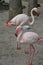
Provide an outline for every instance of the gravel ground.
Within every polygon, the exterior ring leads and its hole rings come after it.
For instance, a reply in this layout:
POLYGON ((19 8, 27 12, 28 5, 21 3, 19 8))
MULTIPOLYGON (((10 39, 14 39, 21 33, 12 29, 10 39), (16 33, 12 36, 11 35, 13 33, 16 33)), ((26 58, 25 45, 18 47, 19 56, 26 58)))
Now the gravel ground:
MULTIPOLYGON (((5 23, 6 23, 8 19, 9 13, 8 11, 3 11, 1 12, 0 13, 0 65, 27 65, 28 63, 28 61, 30 57, 29 55, 25 55, 23 49, 19 51, 16 50, 16 38, 13 33, 15 29, 15 27, 13 26, 11 26, 8 28, 5 27, 5 23)), ((36 32, 43 37, 43 6, 42 4, 40 8, 39 8, 41 13, 39 17, 35 17, 35 22, 31 30, 29 31, 33 31, 36 32)), ((33 65, 43 65, 43 42, 41 42, 38 44, 39 43, 34 44, 36 50, 33 60, 33 65)))

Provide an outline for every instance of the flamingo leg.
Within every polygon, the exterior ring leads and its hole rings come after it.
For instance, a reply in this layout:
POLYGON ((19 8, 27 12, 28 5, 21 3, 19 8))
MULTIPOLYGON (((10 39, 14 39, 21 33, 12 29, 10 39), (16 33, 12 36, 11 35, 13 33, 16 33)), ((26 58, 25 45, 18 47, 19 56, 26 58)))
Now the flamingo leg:
POLYGON ((28 65, 32 65, 32 59, 33 55, 31 58, 32 52, 32 45, 30 43, 30 50, 29 55, 30 53, 30 58, 28 64, 28 65))
POLYGON ((35 46, 34 48, 33 44, 30 44, 30 55, 31 53, 34 57, 35 50, 35 46))
POLYGON ((29 53, 29 48, 28 44, 24 44, 24 52, 27 56, 29 53))
POLYGON ((21 50, 20 43, 19 45, 17 41, 17 50, 21 50))
POLYGON ((28 63, 28 65, 32 65, 32 62, 35 51, 35 49, 33 45, 34 44, 30 44, 30 59, 28 63))
POLYGON ((34 57, 35 49, 33 45, 34 44, 30 44, 30 51, 26 49, 25 50, 25 54, 32 54, 34 57))
POLYGON ((21 46, 19 36, 17 38, 17 50, 21 50, 21 46))
POLYGON ((32 65, 32 61, 31 59, 28 63, 28 65, 32 65))

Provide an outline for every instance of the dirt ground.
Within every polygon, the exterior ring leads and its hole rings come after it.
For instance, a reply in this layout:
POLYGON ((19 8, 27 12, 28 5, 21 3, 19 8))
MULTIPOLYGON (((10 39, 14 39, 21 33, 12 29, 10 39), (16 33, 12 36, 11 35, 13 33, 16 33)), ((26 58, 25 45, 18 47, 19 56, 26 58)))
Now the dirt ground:
MULTIPOLYGON (((27 65, 28 63, 29 57, 30 59, 29 55, 25 55, 23 49, 19 51, 16 49, 16 38, 13 33, 14 33, 15 29, 15 27, 13 26, 8 27, 10 28, 6 28, 5 25, 8 19, 9 13, 9 11, 0 11, 0 65, 27 65)), ((35 17, 35 22, 33 26, 31 27, 33 28, 28 31, 33 31, 37 33, 41 36, 43 37, 43 5, 42 3, 40 9, 39 7, 41 14, 40 12, 40 16, 39 17, 35 17)), ((33 65, 43 65, 43 42, 38 43, 34 44, 36 50, 33 60, 33 65)), ((24 9, 23 12, 26 13, 27 13, 27 11, 25 12, 26 9, 24 9)), ((24 3, 27 7, 27 3, 25 2, 24 3)))

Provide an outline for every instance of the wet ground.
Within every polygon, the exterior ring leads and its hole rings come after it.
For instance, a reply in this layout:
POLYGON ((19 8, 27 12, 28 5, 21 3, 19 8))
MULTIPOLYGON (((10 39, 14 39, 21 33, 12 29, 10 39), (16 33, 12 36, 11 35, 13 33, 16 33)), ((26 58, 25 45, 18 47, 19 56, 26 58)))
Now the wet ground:
MULTIPOLYGON (((30 55, 25 55, 23 52, 23 50, 19 51, 16 50, 16 38, 13 33, 14 33, 15 29, 15 27, 13 26, 11 26, 8 28, 5 27, 5 23, 6 23, 8 19, 9 13, 8 11, 0 11, 0 65, 27 65, 28 64, 29 56, 30 55)), ((35 21, 34 25, 33 25, 31 30, 29 31, 33 31, 37 33, 41 36, 43 37, 43 6, 42 4, 40 8, 39 8, 41 13, 39 17, 35 17, 35 21)), ((43 42, 38 43, 34 44, 36 50, 35 55, 33 59, 33 65, 43 65, 43 42)))

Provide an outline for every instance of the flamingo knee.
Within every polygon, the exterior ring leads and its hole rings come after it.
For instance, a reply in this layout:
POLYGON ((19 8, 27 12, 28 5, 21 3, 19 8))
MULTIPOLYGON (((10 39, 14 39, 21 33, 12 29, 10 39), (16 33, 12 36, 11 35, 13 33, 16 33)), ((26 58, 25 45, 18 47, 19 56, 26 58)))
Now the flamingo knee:
POLYGON ((33 44, 30 44, 30 54, 33 54, 34 56, 35 50, 35 46, 34 48, 33 44), (32 49, 33 49, 33 50, 32 51, 32 49))

